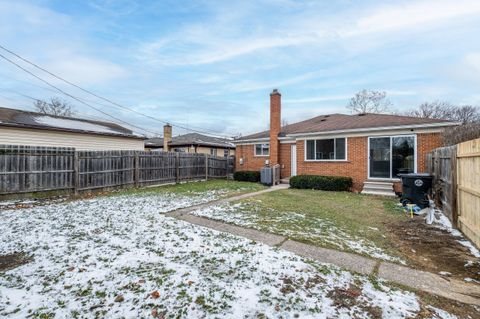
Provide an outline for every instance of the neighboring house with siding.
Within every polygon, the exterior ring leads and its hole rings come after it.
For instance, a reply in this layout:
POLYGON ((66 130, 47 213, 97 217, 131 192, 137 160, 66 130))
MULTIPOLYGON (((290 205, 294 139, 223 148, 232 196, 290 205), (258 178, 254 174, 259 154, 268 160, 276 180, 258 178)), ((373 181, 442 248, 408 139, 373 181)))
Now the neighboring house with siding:
POLYGON ((400 191, 398 173, 425 172, 426 155, 435 148, 442 146, 442 133, 446 127, 460 124, 442 120, 382 114, 362 114, 352 115, 338 114, 322 115, 304 121, 281 127, 281 94, 275 89, 270 95, 270 130, 242 137, 236 140, 236 170, 259 170, 267 164, 271 165, 280 164, 282 178, 286 179, 297 174, 348 176, 353 178, 353 191, 387 195, 394 195, 393 189, 400 191))
POLYGON ((72 147, 78 150, 144 150, 144 137, 136 135, 130 130, 114 123, 109 122, 88 120, 79 118, 48 115, 40 113, 0 107, 0 144, 15 145, 43 146, 62 147, 72 147))
POLYGON ((224 157, 235 155, 235 145, 229 140, 196 133, 191 133, 172 137, 172 127, 169 125, 164 125, 164 138, 153 138, 145 140, 145 149, 153 151, 165 151, 178 152, 193 153, 208 154, 213 156, 224 157))

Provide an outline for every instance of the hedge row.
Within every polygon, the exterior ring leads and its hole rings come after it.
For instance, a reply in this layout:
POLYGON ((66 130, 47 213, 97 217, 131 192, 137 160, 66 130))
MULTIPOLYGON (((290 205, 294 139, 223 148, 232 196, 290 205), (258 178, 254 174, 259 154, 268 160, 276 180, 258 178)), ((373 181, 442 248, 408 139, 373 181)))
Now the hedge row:
POLYGON ((351 188, 353 183, 352 178, 348 177, 338 176, 330 176, 308 175, 298 175, 290 178, 290 185, 292 188, 303 189, 310 189, 330 191, 349 191, 351 188))
POLYGON ((260 172, 258 171, 238 171, 234 173, 234 180, 238 181, 255 182, 260 182, 260 172))

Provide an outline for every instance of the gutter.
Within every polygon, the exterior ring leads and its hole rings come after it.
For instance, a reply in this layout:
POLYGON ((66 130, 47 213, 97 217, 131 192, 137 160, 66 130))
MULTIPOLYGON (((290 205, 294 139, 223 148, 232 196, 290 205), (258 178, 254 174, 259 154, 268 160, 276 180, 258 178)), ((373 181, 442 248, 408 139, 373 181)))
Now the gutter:
MULTIPOLYGON (((368 128, 338 130, 315 132, 296 133, 290 134, 286 134, 286 136, 278 137, 279 141, 286 141, 290 140, 292 141, 299 137, 311 136, 324 135, 336 134, 349 133, 355 133, 370 132, 403 129, 433 128, 463 125, 461 122, 440 122, 442 123, 437 123, 409 125, 403 125, 368 128)), ((267 142, 271 139, 267 138, 248 139, 238 140, 232 143, 239 144, 259 142, 267 142)))
POLYGON ((427 124, 407 125, 395 126, 381 127, 369 128, 357 129, 335 130, 331 131, 313 132, 287 134, 287 138, 290 137, 295 137, 315 135, 337 134, 340 133, 356 133, 378 131, 388 130, 403 129, 427 128, 443 127, 452 126, 457 126, 463 124, 460 122, 448 122, 444 123, 435 123, 427 124))
POLYGON ((146 140, 146 137, 136 135, 124 134, 118 133, 120 134, 91 131, 79 130, 56 127, 50 127, 30 125, 26 125, 11 123, 0 122, 0 126, 10 127, 15 128, 20 128, 37 130, 50 131, 54 131, 67 132, 81 134, 98 135, 103 136, 118 137, 135 139, 142 140, 146 140))

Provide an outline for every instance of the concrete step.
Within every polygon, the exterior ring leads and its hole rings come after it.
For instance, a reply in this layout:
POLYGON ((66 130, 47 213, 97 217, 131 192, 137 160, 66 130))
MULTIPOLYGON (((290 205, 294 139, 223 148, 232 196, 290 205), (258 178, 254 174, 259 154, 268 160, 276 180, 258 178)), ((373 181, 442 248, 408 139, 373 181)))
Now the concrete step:
POLYGON ((361 193, 362 194, 373 195, 377 196, 381 196, 396 197, 396 195, 393 190, 393 189, 389 191, 371 190, 368 190, 364 189, 361 193))
POLYGON ((396 196, 395 191, 394 193, 393 183, 388 181, 374 181, 368 180, 364 182, 364 184, 363 191, 360 193, 365 194, 381 196, 388 196, 392 197, 396 196))
POLYGON ((285 179, 281 179, 280 182, 282 184, 290 184, 290 179, 288 178, 283 178, 285 179))
POLYGON ((363 190, 364 189, 382 191, 392 191, 393 189, 393 185, 386 185, 368 184, 364 184, 363 190))

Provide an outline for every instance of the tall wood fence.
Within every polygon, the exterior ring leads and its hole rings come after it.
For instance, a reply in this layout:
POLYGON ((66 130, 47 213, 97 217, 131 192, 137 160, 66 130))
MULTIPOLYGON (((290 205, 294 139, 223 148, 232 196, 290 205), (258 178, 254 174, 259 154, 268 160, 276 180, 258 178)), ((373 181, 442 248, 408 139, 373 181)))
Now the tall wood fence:
POLYGON ((427 166, 429 171, 434 177, 434 184, 433 188, 435 199, 438 205, 452 222, 459 229, 480 248, 480 139, 476 139, 453 146, 435 149, 427 158, 427 166))
POLYGON ((152 185, 213 178, 225 178, 233 174, 234 158, 214 157, 203 154, 160 152, 126 151, 77 151, 72 148, 40 147, 0 145, 0 195, 26 193, 46 191, 68 191, 75 192, 101 189, 152 185))
POLYGON ((434 176, 433 181, 433 188, 432 186, 436 206, 441 208, 444 213, 452 222, 455 226, 457 224, 456 189, 456 158, 457 146, 446 147, 438 148, 431 152, 427 157, 427 170, 434 176))
POLYGON ((480 247, 480 139, 477 139, 458 144, 457 153, 457 157, 458 201, 458 228, 470 239, 475 243, 477 247, 480 247))

